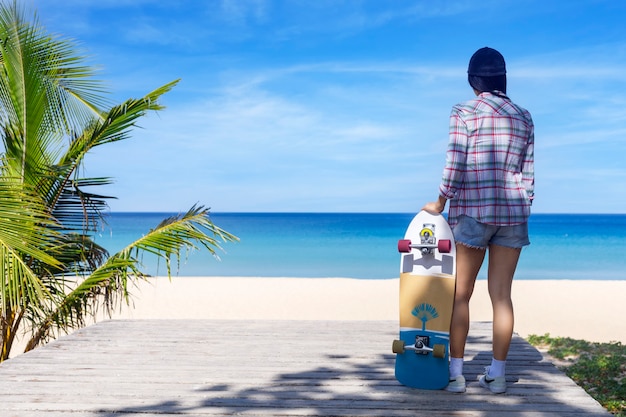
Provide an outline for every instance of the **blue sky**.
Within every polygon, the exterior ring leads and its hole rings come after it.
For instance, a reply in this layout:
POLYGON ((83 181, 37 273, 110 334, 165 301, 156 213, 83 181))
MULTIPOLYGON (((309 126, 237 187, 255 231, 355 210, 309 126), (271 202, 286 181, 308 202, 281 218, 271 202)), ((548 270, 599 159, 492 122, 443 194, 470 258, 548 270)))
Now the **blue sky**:
POLYGON ((453 104, 473 98, 465 76, 471 53, 486 45, 500 50, 507 60, 509 96, 532 113, 536 127, 536 198, 533 210, 538 213, 626 213, 626 2, 621 1, 391 0, 179 0, 21 0, 48 30, 77 40, 90 57, 117 102, 139 96, 180 77, 180 84, 162 100, 168 109, 141 120, 131 140, 101 148, 87 159, 86 174, 113 176, 116 182, 104 191, 119 198, 109 204, 113 211, 184 211, 197 202, 215 211, 414 212, 436 197, 445 158, 449 112, 453 104))

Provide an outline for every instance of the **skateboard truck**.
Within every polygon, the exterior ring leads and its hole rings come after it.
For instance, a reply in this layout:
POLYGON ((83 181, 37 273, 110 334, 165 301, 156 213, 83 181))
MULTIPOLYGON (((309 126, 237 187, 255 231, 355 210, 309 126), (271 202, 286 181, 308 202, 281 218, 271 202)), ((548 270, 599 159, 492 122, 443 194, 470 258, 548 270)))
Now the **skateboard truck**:
POLYGON ((393 342, 392 349, 393 353, 402 354, 407 351, 411 351, 417 354, 425 355, 432 353, 434 357, 441 358, 445 358, 445 345, 439 344, 435 344, 432 348, 428 346, 429 344, 429 336, 420 336, 418 335, 414 344, 406 345, 406 342, 402 340, 394 340, 393 342))
POLYGON ((435 236, 435 224, 424 223, 419 235, 420 235, 420 244, 414 244, 410 239, 403 239, 398 241, 398 251, 402 253, 409 253, 413 249, 420 249, 423 255, 432 254, 436 248, 441 253, 449 253, 451 250, 451 241, 446 239, 437 240, 435 236))
POLYGON ((414 244, 411 240, 407 239, 403 239, 398 241, 398 251, 401 253, 407 253, 411 252, 411 249, 420 249, 423 254, 432 254, 434 249, 436 249, 441 253, 447 253, 451 252, 452 245, 450 240, 445 239, 439 240, 436 244, 432 243, 424 244, 414 244))

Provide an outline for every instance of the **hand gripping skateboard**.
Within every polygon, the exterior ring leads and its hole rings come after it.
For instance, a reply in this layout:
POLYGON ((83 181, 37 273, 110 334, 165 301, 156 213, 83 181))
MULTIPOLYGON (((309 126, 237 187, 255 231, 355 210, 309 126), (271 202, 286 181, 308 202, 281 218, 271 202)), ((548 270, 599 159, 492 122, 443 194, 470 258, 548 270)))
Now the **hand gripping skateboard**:
POLYGON ((424 389, 443 389, 449 383, 449 331, 455 287, 456 263, 456 249, 451 229, 443 216, 421 211, 413 219, 409 225, 404 238, 398 242, 398 249, 401 254, 399 319, 400 323, 399 339, 393 342, 392 349, 396 355, 395 376, 400 383, 410 387, 424 389))

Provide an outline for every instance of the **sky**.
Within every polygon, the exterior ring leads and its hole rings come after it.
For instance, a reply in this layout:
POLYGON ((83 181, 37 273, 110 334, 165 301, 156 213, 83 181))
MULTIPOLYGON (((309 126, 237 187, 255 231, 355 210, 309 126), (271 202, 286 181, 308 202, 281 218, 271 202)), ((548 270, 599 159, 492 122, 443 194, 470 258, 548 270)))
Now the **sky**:
POLYGON ((110 202, 111 211, 184 212, 196 203, 220 212, 414 212, 437 197, 448 138, 448 118, 453 105, 473 98, 467 79, 467 65, 473 52, 487 45, 500 51, 506 59, 509 97, 531 112, 535 125, 535 213, 626 213, 626 2, 613 0, 456 0, 442 1, 420 0, 19 0, 48 31, 74 40, 98 71, 115 103, 141 96, 171 81, 181 79, 178 85, 160 100, 167 108, 140 120, 130 139, 96 149, 85 162, 85 175, 114 177, 115 183, 99 191, 118 198, 110 202))

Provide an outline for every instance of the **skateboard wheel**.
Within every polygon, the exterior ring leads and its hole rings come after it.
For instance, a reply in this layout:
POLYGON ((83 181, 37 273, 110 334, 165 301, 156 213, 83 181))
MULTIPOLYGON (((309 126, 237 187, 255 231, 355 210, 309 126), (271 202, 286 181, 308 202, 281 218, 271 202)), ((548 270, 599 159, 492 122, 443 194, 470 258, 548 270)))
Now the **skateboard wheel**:
POLYGON ((400 354, 404 353, 405 351, 405 342, 401 340, 394 340, 392 345, 392 349, 393 353, 400 354))
POLYGON ((445 345, 437 344, 436 343, 433 347, 433 356, 437 358, 444 358, 445 356, 445 345))
POLYGON ((411 240, 403 239, 398 241, 398 251, 401 253, 407 253, 411 252, 411 240))
POLYGON ((452 244, 450 240, 444 239, 446 240, 440 240, 436 243, 438 243, 438 251, 441 253, 448 253, 450 252, 452 248, 452 244))

